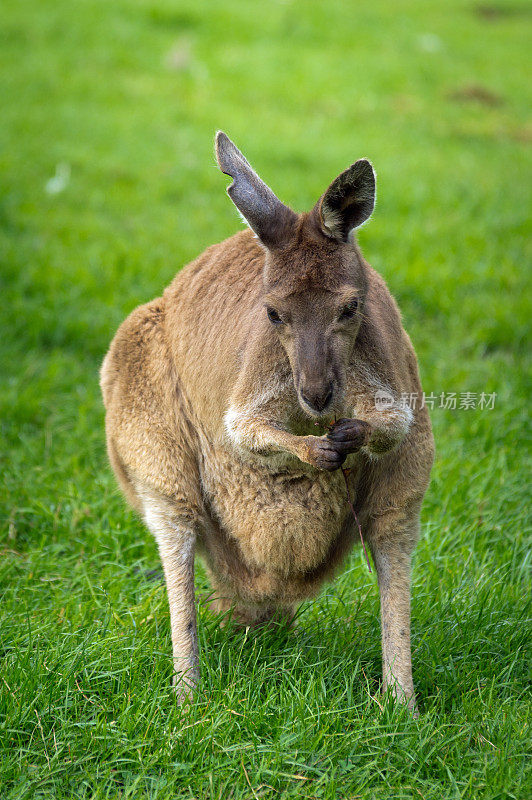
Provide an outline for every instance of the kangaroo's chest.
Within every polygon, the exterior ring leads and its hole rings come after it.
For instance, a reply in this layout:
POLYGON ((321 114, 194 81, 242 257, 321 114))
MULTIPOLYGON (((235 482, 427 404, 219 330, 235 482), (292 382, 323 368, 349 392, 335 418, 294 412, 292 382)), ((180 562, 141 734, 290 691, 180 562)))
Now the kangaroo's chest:
POLYGON ((243 559, 249 567, 287 575, 312 570, 320 566, 326 558, 332 543, 339 534, 348 512, 345 483, 341 472, 318 472, 297 462, 293 465, 286 464, 284 468, 263 465, 258 461, 239 459, 237 455, 223 447, 211 448, 206 451, 202 466, 202 483, 211 507, 225 534, 236 541, 243 559))

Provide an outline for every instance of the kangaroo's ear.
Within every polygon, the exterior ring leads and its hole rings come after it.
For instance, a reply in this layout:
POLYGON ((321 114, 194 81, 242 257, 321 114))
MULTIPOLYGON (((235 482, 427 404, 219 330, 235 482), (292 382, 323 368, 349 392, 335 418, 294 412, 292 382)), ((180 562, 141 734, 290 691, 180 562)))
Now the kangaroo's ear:
POLYGON ((217 162, 222 172, 233 178, 233 182, 227 189, 229 196, 246 221, 266 247, 273 248, 282 246, 294 231, 297 215, 280 201, 268 186, 259 178, 243 155, 225 133, 219 131, 216 135, 215 144, 217 162))
POLYGON ((339 175, 331 184, 317 204, 316 209, 322 230, 326 236, 347 242, 351 231, 363 223, 370 217, 375 205, 376 185, 375 173, 371 164, 367 159, 360 159, 339 175))

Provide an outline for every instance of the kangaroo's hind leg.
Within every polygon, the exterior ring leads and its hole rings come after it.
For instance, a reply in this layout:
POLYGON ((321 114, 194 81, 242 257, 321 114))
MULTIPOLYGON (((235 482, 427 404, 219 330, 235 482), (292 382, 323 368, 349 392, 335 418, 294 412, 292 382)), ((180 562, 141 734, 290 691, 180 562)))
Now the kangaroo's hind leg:
POLYGON ((165 577, 169 605, 174 669, 174 683, 179 699, 184 700, 191 697, 193 691, 199 680, 199 662, 194 582, 195 525, 190 515, 185 514, 175 503, 148 490, 144 489, 139 491, 142 503, 143 516, 147 526, 157 542, 165 577))
POLYGON ((414 509, 404 510, 394 510, 375 517, 366 526, 366 533, 377 571, 381 611, 382 654, 383 662, 383 691, 389 689, 397 700, 405 703, 417 715, 412 672, 410 630, 411 556, 419 534, 419 506, 414 509))

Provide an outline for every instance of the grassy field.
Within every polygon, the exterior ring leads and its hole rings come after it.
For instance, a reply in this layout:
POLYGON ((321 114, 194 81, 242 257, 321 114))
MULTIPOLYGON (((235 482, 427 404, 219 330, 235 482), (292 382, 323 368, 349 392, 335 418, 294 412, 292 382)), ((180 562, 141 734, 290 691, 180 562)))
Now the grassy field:
MULTIPOLYGON (((165 799, 350 798, 524 798, 532 796, 530 720, 530 600, 527 429, 531 384, 525 355, 531 317, 529 248, 531 93, 527 83, 532 15, 526 2, 341 2, 172 2, 168 0, 5 0, 0 31, 1 88, 0 157, 0 294, 1 557, 0 794, 1 798, 149 798, 165 799), (476 408, 432 409, 438 455, 426 501, 413 581, 413 658, 421 715, 416 721, 379 699, 380 653, 377 587, 357 550, 341 578, 301 609, 299 631, 271 630, 249 636, 219 627, 204 605, 199 606, 203 682, 196 704, 182 712, 170 690, 171 654, 168 612, 155 544, 120 497, 106 458, 97 371, 114 331, 131 308, 161 293, 176 271, 205 247, 240 228, 213 157, 212 136, 219 126, 228 132, 284 201, 308 210, 334 176, 359 156, 370 157, 378 172, 378 209, 359 237, 367 259, 383 274, 401 307, 418 355, 427 393, 476 392, 476 408), (480 393, 496 393, 494 408, 479 408, 480 393)), ((205 574, 197 567, 198 591, 206 588, 205 574)))

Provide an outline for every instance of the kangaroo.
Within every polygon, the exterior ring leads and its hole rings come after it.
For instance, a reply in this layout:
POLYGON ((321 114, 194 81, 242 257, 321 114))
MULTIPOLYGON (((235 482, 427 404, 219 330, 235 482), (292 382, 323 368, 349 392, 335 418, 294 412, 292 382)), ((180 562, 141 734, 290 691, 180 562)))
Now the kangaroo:
POLYGON ((347 502, 346 483, 376 569, 380 595, 384 689, 416 712, 410 648, 410 559, 418 537, 420 508, 428 483, 435 448, 427 408, 410 408, 401 398, 421 391, 416 357, 395 302, 382 279, 364 260, 352 232, 371 216, 375 201, 375 175, 369 160, 359 159, 332 182, 310 213, 297 214, 279 200, 224 132, 217 132, 216 155, 220 170, 233 179, 227 193, 249 227, 207 250, 180 271, 161 297, 137 308, 121 325, 102 364, 101 377, 109 458, 123 492, 157 540, 168 593, 176 690, 181 701, 191 697, 200 677, 194 587, 194 560, 196 551, 207 567, 218 612, 230 611, 235 622, 249 627, 282 617, 290 621, 299 602, 314 595, 338 571, 359 535, 347 502))

